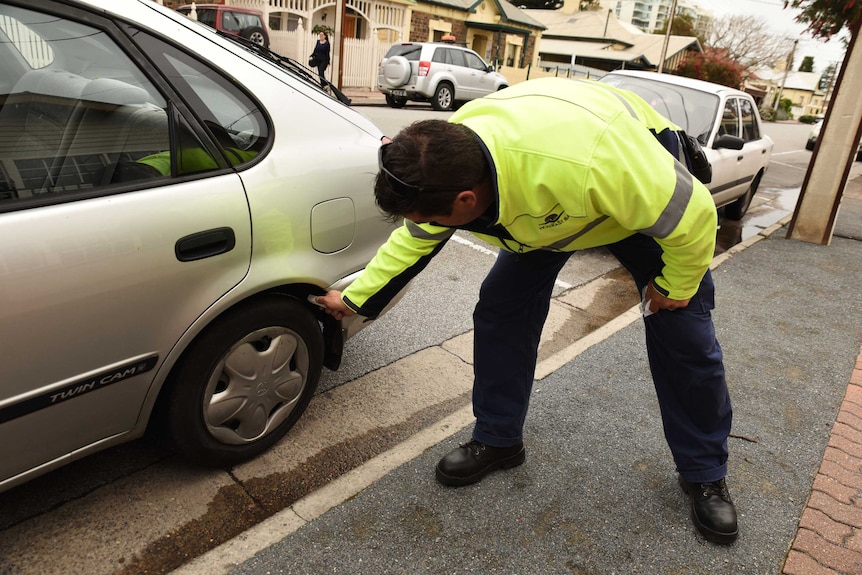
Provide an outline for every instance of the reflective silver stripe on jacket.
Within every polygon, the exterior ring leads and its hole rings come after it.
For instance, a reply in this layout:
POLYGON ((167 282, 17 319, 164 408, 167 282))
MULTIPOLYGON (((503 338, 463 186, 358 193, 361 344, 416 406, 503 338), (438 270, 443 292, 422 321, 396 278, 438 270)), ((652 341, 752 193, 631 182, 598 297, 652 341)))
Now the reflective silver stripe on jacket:
POLYGON ((693 192, 693 178, 685 166, 678 161, 674 161, 676 176, 676 182, 672 196, 668 204, 654 224, 648 228, 639 231, 644 234, 652 237, 661 238, 667 237, 679 224, 687 207, 693 192))
POLYGON ((590 222, 590 223, 577 233, 560 240, 542 248, 546 250, 562 250, 571 243, 592 230, 594 228, 609 218, 606 214, 590 222))
MULTIPOLYGON (((692 175, 681 161, 683 160, 683 142, 679 141, 679 153, 681 157, 675 160, 676 182, 672 198, 653 226, 638 231, 652 237, 663 238, 668 236, 680 223, 693 192, 693 186, 692 175)), ((627 100, 612 90, 608 90, 621 101, 632 117, 638 119, 637 115, 627 100)))
POLYGON ((441 232, 435 233, 430 233, 411 220, 405 219, 405 224, 412 237, 423 240, 444 241, 449 239, 454 234, 455 230, 454 228, 447 229, 441 232))

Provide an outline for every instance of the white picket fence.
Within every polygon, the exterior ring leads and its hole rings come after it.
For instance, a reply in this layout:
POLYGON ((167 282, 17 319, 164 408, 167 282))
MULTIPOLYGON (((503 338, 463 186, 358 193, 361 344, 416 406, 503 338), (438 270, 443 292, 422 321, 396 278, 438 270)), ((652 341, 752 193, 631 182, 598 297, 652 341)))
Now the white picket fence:
MULTIPOLYGON (((381 43, 375 38, 370 39, 346 39, 344 46, 344 63, 342 77, 342 88, 359 88, 376 89, 376 77, 378 64, 391 45, 381 43)), ((305 65, 317 42, 317 36, 302 29, 294 31, 286 31, 270 30, 270 48, 281 55, 295 59, 305 65)), ((336 79, 331 77, 334 67, 330 66, 327 70, 327 79, 337 84, 336 79)), ((338 45, 332 44, 333 59, 337 56, 338 45)))

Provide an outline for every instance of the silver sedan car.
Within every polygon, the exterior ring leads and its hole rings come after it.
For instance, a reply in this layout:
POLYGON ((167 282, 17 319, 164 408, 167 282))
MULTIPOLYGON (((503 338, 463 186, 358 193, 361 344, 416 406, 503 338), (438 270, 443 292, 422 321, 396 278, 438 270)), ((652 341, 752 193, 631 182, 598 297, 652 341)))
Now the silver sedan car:
POLYGON ((0 350, 0 491, 90 453, 138 437, 158 421, 188 459, 206 464, 230 465, 259 454, 284 436, 307 406, 324 366, 338 368, 345 339, 368 322, 340 323, 323 314, 308 297, 344 287, 360 272, 392 229, 375 207, 372 188, 382 132, 363 116, 319 88, 316 74, 255 44, 223 35, 149 0, 0 0, 0 350))
POLYGON ((725 217, 736 220, 741 219, 747 210, 770 161, 774 143, 762 130, 760 117, 753 97, 742 91, 716 84, 668 74, 636 71, 615 71, 604 76, 601 81, 637 93, 655 109, 699 141, 712 167, 712 180, 706 184, 718 208, 723 206, 725 217))

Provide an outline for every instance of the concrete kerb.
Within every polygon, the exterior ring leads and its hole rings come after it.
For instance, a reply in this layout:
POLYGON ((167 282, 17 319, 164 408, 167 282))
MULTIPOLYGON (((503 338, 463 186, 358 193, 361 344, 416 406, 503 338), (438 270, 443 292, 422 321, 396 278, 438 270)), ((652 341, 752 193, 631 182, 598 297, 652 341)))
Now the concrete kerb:
MULTIPOLYGON (((419 456, 429 449, 462 430, 473 422, 472 406, 468 405, 421 431, 395 447, 379 455, 298 501, 289 507, 172 572, 176 575, 195 575, 199 573, 221 575, 313 521, 328 511, 349 500, 393 470, 419 456)), ((585 351, 633 323, 642 315, 637 306, 633 306, 603 326, 538 364, 535 376, 537 380, 543 379, 585 351)), ((793 216, 788 216, 716 256, 710 266, 711 271, 754 244, 769 237, 788 224, 793 216)))

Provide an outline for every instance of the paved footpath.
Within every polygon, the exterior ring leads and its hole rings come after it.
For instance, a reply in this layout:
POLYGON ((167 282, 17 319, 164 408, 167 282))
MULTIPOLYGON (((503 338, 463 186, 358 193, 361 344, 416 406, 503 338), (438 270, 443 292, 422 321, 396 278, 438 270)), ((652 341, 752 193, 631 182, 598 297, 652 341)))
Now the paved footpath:
MULTIPOLYGON (((176 575, 229 573, 233 575, 295 574, 524 575, 858 575, 862 572, 862 236, 862 195, 846 194, 831 247, 789 240, 781 224, 717 257, 713 273, 717 288, 716 328, 723 347, 735 411, 728 482, 740 513, 740 540, 728 547, 709 544, 695 531, 688 517, 688 501, 677 485, 646 364, 641 321, 625 324, 536 382, 525 431, 526 465, 491 475, 480 484, 452 490, 435 483, 433 465, 459 441, 468 440, 471 426, 462 419, 445 425, 429 442, 411 437, 408 457, 394 449, 349 474, 355 481, 336 481, 327 494, 314 494, 178 570, 176 575)), ((862 177, 853 184, 862 190, 862 177)))
MULTIPOLYGON (((782 575, 832 575, 837 574, 862 575, 862 351, 861 349, 831 433, 822 462, 814 480, 810 497, 800 519, 798 532, 789 550, 782 575)), ((862 240, 862 177, 850 181, 844 191, 835 229, 835 236, 862 240)))
MULTIPOLYGON (((822 461, 814 479, 810 496, 799 521, 799 525, 783 566, 782 575, 862 575, 862 350, 860 350, 847 390, 836 419, 822 461)), ((862 183, 856 181, 850 183, 844 193, 843 203, 836 228, 837 235, 860 240, 862 225, 862 183)), ((372 92, 355 91, 349 94, 356 105, 385 104, 380 96, 372 92)))
POLYGON ((820 468, 814 479, 811 495, 800 519, 798 531, 789 551, 782 573, 786 575, 832 575, 837 574, 862 575, 862 351, 860 351, 848 388, 831 433, 820 468))

